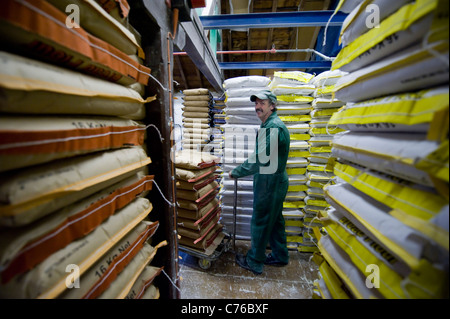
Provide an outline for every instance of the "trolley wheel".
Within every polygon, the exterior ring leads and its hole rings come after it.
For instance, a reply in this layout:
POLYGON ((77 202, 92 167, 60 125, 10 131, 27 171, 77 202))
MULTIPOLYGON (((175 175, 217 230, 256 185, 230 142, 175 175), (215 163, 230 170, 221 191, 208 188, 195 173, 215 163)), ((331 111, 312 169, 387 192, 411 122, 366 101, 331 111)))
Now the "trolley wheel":
POLYGON ((199 258, 198 260, 198 264, 201 269, 206 270, 210 268, 211 266, 211 261, 208 260, 203 258, 199 258))

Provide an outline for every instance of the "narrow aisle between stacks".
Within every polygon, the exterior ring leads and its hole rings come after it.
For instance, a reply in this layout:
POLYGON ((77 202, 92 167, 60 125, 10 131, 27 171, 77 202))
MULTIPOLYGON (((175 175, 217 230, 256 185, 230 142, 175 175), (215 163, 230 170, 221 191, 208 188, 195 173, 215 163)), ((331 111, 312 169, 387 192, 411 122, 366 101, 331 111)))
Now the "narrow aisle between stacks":
MULTIPOLYGON (((235 255, 231 252, 223 253, 218 260, 214 261, 208 270, 202 270, 198 265, 198 259, 180 251, 180 275, 183 279, 180 284, 181 290, 181 299, 311 299, 313 294, 313 281, 318 278, 316 264, 310 260, 312 253, 300 253, 296 251, 290 251, 290 261, 288 266, 282 267, 265 266, 263 274, 258 276, 238 266, 235 261, 235 255)), ((244 253, 250 248, 250 241, 236 241, 236 251, 244 253)))

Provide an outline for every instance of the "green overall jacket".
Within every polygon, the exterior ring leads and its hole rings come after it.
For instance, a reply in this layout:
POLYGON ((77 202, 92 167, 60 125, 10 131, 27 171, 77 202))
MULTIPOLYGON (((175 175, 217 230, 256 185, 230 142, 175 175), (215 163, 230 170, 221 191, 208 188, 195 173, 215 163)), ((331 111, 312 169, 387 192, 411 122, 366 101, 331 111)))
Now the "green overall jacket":
POLYGON ((272 256, 281 262, 288 263, 289 257, 287 248, 284 218, 282 214, 283 206, 289 183, 286 167, 290 144, 290 135, 285 125, 274 111, 260 127, 256 139, 256 145, 255 150, 244 163, 234 169, 231 173, 233 177, 237 178, 254 175, 253 188, 254 197, 253 202, 253 212, 251 224, 251 248, 247 254, 247 261, 250 266, 257 271, 262 271, 266 256, 265 252, 268 242, 272 250, 272 256))

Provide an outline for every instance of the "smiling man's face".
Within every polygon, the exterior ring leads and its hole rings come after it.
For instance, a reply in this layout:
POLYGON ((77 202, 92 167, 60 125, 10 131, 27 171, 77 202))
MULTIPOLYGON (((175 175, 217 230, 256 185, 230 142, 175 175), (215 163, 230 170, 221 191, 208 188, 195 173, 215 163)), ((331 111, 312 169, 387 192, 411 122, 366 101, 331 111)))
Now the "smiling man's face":
POLYGON ((260 120, 264 123, 267 119, 273 112, 273 106, 268 99, 262 99, 256 98, 255 105, 255 109, 256 113, 260 120))

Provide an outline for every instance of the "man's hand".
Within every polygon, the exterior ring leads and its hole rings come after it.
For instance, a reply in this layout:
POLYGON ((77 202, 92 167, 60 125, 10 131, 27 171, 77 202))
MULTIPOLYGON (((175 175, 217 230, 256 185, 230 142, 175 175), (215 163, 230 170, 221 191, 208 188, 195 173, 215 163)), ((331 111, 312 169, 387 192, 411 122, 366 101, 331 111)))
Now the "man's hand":
POLYGON ((234 178, 232 174, 230 170, 229 175, 229 176, 231 179, 235 179, 234 178))

